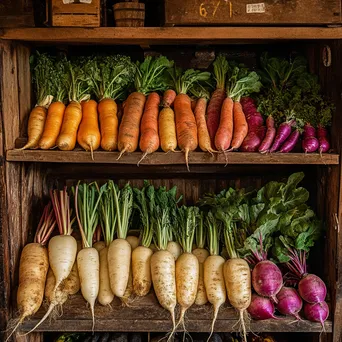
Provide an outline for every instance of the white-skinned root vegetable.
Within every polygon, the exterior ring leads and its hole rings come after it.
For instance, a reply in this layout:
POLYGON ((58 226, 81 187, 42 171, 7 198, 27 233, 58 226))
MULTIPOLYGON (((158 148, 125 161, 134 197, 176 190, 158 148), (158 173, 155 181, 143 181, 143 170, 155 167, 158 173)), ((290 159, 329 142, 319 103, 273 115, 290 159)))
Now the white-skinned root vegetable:
POLYGON ((126 239, 129 243, 131 245, 132 251, 138 247, 139 245, 139 238, 136 236, 129 235, 126 239))
POLYGON ((17 323, 5 341, 7 342, 23 321, 37 312, 41 305, 43 300, 45 283, 49 266, 48 253, 45 246, 54 228, 56 223, 53 211, 50 203, 44 209, 41 219, 38 225, 35 237, 33 243, 30 243, 25 246, 21 254, 19 268, 19 284, 17 294, 17 304, 20 315, 17 323))
POLYGON ((179 242, 181 245, 184 253, 180 255, 176 262, 176 287, 177 301, 181 308, 180 315, 177 325, 182 324, 185 331, 184 318, 187 309, 193 305, 196 299, 199 276, 199 263, 197 257, 192 252, 192 248, 197 220, 198 212, 198 207, 187 207, 183 206, 178 210, 179 216, 179 229, 178 233, 179 237, 179 242))
POLYGON ((100 254, 100 251, 106 247, 106 245, 104 241, 97 241, 97 242, 93 244, 93 246, 100 254))
POLYGON ((99 277, 99 287, 98 300, 100 304, 105 306, 111 304, 114 298, 114 295, 111 289, 110 284, 108 270, 108 248, 106 247, 99 251, 100 272, 99 277))
POLYGON ((116 223, 117 225, 117 238, 111 242, 108 248, 108 269, 111 289, 114 295, 120 298, 123 297, 128 283, 129 274, 131 266, 131 255, 132 249, 130 243, 126 240, 129 222, 133 206, 133 190, 127 183, 124 188, 119 191, 118 187, 114 183, 111 187, 111 191, 113 192, 114 206, 118 214, 116 223))
POLYGON ((155 190, 153 186, 145 182, 144 186, 141 190, 134 188, 135 206, 138 210, 140 215, 140 223, 142 228, 140 233, 141 239, 141 246, 138 246, 132 253, 132 262, 133 284, 134 293, 138 296, 144 296, 148 294, 152 285, 151 272, 151 259, 153 252, 149 247, 153 237, 153 219, 155 202, 153 201, 155 190))
POLYGON ((99 189, 96 183, 84 184, 78 184, 74 192, 75 196, 75 205, 77 221, 82 238, 83 247, 77 256, 77 265, 80 281, 81 292, 85 300, 89 303, 92 317, 92 331, 94 331, 95 325, 95 319, 94 308, 96 299, 98 295, 100 283, 100 268, 99 253, 92 245, 94 233, 96 231, 99 219, 99 213, 98 208, 103 192, 103 188, 99 189))
POLYGON ((206 227, 204 224, 204 216, 202 211, 199 217, 199 221, 195 231, 196 245, 192 245, 192 253, 197 257, 199 265, 199 276, 197 292, 195 303, 197 305, 202 305, 207 304, 208 300, 205 288, 204 279, 204 263, 207 258, 209 254, 208 250, 204 248, 206 239, 206 227))
POLYGON ((169 241, 167 245, 167 250, 174 256, 175 260, 175 262, 182 253, 182 248, 180 244, 178 242, 174 241, 169 241))
POLYGON ((165 187, 160 187, 157 191, 156 202, 157 206, 154 207, 154 216, 155 220, 154 233, 154 237, 155 245, 158 250, 151 256, 151 272, 153 287, 159 303, 165 309, 170 312, 173 328, 167 340, 171 340, 176 328, 175 321, 175 308, 177 303, 176 290, 175 260, 173 255, 166 249, 171 235, 172 236, 171 227, 176 224, 177 203, 176 196, 176 189, 175 187, 168 191, 166 191, 165 187))
POLYGON ((253 319, 258 320, 273 319, 277 319, 279 318, 274 315, 275 309, 273 302, 267 297, 263 297, 256 294, 252 294, 251 303, 247 310, 253 319))
POLYGON ((208 232, 208 240, 209 246, 210 256, 208 256, 204 263, 204 280, 205 288, 208 300, 212 304, 213 308, 213 318, 212 322, 210 335, 207 341, 209 341, 212 334, 214 330, 214 326, 217 318, 220 307, 225 303, 226 299, 226 290, 223 270, 225 262, 225 259, 219 255, 219 232, 216 221, 211 211, 207 216, 205 221, 208 232))

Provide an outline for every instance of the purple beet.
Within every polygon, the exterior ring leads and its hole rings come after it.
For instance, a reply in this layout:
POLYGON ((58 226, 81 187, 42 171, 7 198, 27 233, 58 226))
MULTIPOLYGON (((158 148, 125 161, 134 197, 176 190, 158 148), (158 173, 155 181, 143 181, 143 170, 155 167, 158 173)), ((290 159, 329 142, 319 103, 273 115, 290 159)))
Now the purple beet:
POLYGON ((312 153, 316 151, 319 147, 319 142, 317 138, 313 136, 308 136, 302 140, 302 149, 303 149, 305 153, 312 153))
POLYGON ((304 130, 303 134, 304 138, 311 137, 316 137, 316 130, 311 124, 307 123, 306 125, 305 123, 304 130))
POLYGON ((298 141, 300 136, 300 132, 296 129, 296 130, 292 132, 288 139, 283 143, 279 152, 283 153, 287 153, 292 151, 296 145, 296 144, 298 141))
POLYGON ((298 290, 300 295, 306 302, 311 303, 319 303, 324 301, 327 293, 327 291, 325 283, 317 276, 313 274, 305 274, 300 281, 298 285, 298 290))
POLYGON ((262 297, 257 295, 258 294, 252 294, 251 303, 247 310, 253 319, 257 320, 274 319, 278 319, 278 317, 274 316, 274 314, 275 310, 274 305, 270 299, 266 297, 262 297))
POLYGON ((317 130, 317 135, 319 143, 319 151, 320 153, 324 153, 328 152, 330 148, 330 144, 328 139, 327 136, 328 134, 326 128, 319 126, 317 130))
POLYGON ((326 302, 324 300, 323 302, 314 304, 306 303, 304 305, 304 314, 307 319, 314 322, 319 322, 322 324, 323 330, 324 332, 324 323, 327 318, 328 318, 329 314, 329 308, 326 302))
POLYGON ((255 131, 250 131, 244 140, 240 148, 241 151, 244 152, 256 152, 261 142, 261 141, 258 135, 255 131))
POLYGON ((291 130, 293 123, 293 121, 289 121, 291 122, 283 122, 278 128, 277 133, 271 148, 270 150, 271 154, 273 152, 279 151, 278 150, 280 147, 286 140, 290 135, 291 134, 291 130))
POLYGON ((271 298, 277 304, 277 300, 276 296, 281 289, 283 285, 283 281, 282 274, 280 270, 277 265, 272 262, 268 260, 263 260, 265 261, 258 262, 253 269, 252 274, 252 284, 254 289, 259 295, 271 298))
POLYGON ((266 130, 266 135, 261 144, 258 150, 261 153, 267 153, 272 144, 274 140, 276 134, 276 130, 274 126, 274 120, 272 116, 269 116, 266 121, 267 131, 266 130))
POLYGON ((278 302, 277 307, 277 309, 281 314, 294 316, 297 320, 301 320, 300 316, 298 314, 302 308, 303 303, 298 293, 294 288, 288 287, 282 287, 282 288, 277 295, 278 302))
POLYGON ((257 134, 260 140, 263 141, 266 135, 266 126, 260 126, 257 131, 257 134))

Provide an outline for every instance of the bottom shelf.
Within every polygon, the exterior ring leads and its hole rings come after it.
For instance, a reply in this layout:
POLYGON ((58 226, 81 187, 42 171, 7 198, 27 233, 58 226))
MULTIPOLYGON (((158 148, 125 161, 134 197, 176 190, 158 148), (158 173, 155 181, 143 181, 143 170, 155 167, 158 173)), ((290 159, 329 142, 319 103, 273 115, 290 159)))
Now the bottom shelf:
MULTIPOLYGON (((117 297, 109 308, 97 304, 95 308, 95 331, 120 332, 164 332, 171 331, 172 326, 168 312, 160 307, 154 294, 152 293, 145 297, 136 299, 131 303, 129 307, 123 307, 117 297)), ((92 324, 90 311, 81 295, 77 294, 68 300, 63 309, 63 316, 58 319, 50 321, 48 319, 35 330, 38 332, 60 331, 63 332, 83 332, 92 330, 92 324)), ((295 322, 293 318, 283 318, 278 320, 250 321, 250 330, 255 333, 260 332, 321 332, 322 328, 321 324, 304 320, 295 322)), ((194 305, 187 312, 185 321, 186 327, 189 332, 209 332, 211 323, 212 313, 211 305, 198 306, 194 305)), ((226 304, 221 307, 217 321, 215 325, 215 331, 222 332, 230 332, 239 331, 239 324, 237 324, 237 316, 234 309, 226 304)), ((26 332, 33 328, 46 311, 45 308, 41 308, 35 316, 30 320, 23 323, 20 330, 26 332)), ((328 333, 332 332, 332 321, 326 321, 325 325, 325 329, 328 333)))

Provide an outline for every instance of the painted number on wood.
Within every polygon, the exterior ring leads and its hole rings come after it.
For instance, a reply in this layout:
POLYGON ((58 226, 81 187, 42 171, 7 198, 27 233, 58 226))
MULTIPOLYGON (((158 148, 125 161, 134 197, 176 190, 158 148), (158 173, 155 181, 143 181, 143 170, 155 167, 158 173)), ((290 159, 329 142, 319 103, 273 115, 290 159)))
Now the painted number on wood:
POLYGON ((222 6, 225 4, 229 6, 229 16, 232 17, 232 2, 226 0, 222 1, 223 0, 216 1, 218 0, 214 0, 210 2, 212 3, 206 3, 202 2, 199 7, 199 12, 200 16, 205 17, 206 17, 209 15, 213 17, 216 15, 218 10, 222 2, 222 6))
POLYGON ((258 3, 254 4, 247 4, 246 7, 246 13, 265 13, 265 3, 258 3))

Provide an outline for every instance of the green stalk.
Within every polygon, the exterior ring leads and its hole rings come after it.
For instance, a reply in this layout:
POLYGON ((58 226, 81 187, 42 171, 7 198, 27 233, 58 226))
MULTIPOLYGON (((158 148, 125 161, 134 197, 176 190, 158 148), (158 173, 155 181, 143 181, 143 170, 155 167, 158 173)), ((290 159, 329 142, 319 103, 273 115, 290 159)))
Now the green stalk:
POLYGON ((198 207, 189 207, 183 206, 178 209, 179 224, 178 235, 178 239, 180 244, 183 249, 184 253, 191 253, 192 251, 193 242, 195 234, 196 227, 198 215, 199 215, 199 211, 198 207))
POLYGON ((204 225, 204 213, 205 212, 201 211, 198 218, 198 222, 195 233, 195 237, 197 248, 201 248, 201 249, 205 248, 206 232, 206 225, 204 225))
POLYGON ((206 217, 205 222, 207 228, 208 236, 209 251, 210 255, 219 255, 219 230, 216 219, 211 211, 209 211, 206 217))
POLYGON ((226 76, 229 69, 229 65, 226 59, 223 55, 220 54, 215 60, 213 64, 214 68, 214 74, 216 81, 217 85, 216 88, 219 89, 225 89, 225 86, 226 76))

